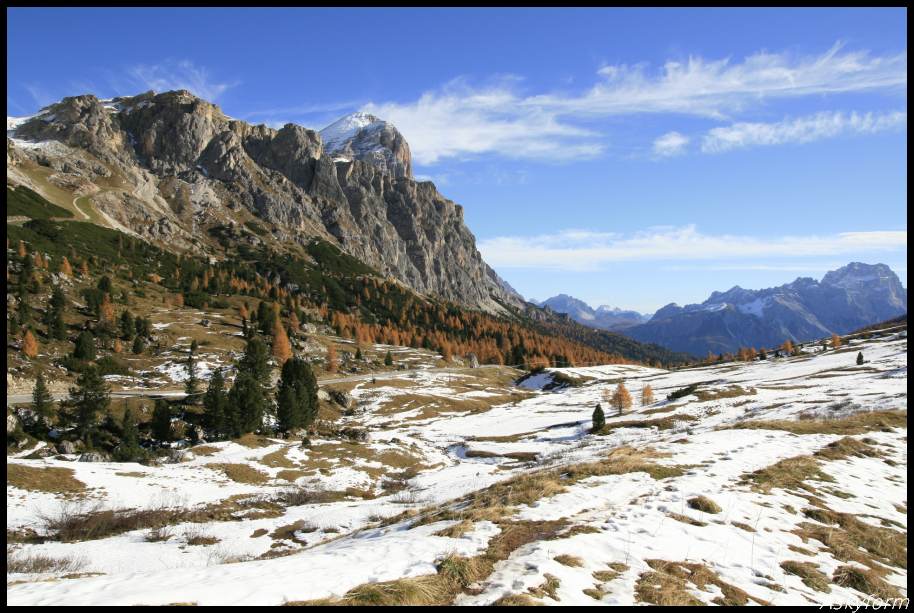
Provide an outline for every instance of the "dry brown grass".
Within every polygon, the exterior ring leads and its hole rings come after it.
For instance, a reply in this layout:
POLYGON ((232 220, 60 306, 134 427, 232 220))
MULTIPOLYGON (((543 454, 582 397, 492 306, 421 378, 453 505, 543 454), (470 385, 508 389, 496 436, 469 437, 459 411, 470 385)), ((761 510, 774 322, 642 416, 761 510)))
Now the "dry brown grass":
POLYGON ((720 589, 722 595, 714 598, 713 603, 726 606, 743 606, 751 601, 761 605, 768 605, 768 602, 752 596, 741 589, 723 581, 718 575, 706 566, 699 563, 673 562, 662 560, 650 559, 646 561, 652 570, 641 574, 636 584, 636 599, 642 602, 666 606, 699 605, 704 604, 689 591, 688 585, 692 584, 700 590, 706 590, 707 586, 713 585, 720 589))
POLYGON ((593 534, 602 532, 602 530, 596 526, 583 524, 572 525, 568 530, 556 535, 555 539, 566 539, 581 534, 593 534))
POLYGON ((794 531, 805 542, 809 539, 814 539, 822 543, 835 558, 844 561, 854 561, 865 565, 881 573, 881 564, 885 564, 903 569, 907 569, 907 542, 906 533, 879 526, 875 526, 860 520, 852 514, 834 512, 827 508, 805 508, 802 514, 818 523, 801 522, 794 531))
POLYGON ((211 463, 204 465, 208 468, 222 472, 227 477, 233 481, 245 484, 261 485, 269 481, 270 477, 246 464, 234 463, 211 463))
POLYGON ((601 600, 607 593, 600 588, 596 586, 593 588, 586 588, 582 590, 582 592, 597 601, 601 600))
POLYGON ((206 546, 213 545, 220 542, 220 539, 207 533, 200 526, 192 526, 184 531, 184 537, 187 544, 193 546, 206 546))
POLYGON ((822 470, 822 462, 840 460, 849 457, 876 457, 882 454, 879 450, 860 440, 844 437, 827 445, 812 455, 800 456, 785 459, 771 466, 743 475, 741 481, 749 485, 756 491, 767 493, 776 488, 788 490, 801 490, 814 494, 816 488, 804 482, 814 479, 825 482, 834 482, 833 478, 822 470))
POLYGON ((750 485, 753 490, 763 493, 768 493, 773 489, 783 489, 787 490, 798 489, 813 491, 815 490, 804 482, 813 479, 821 481, 833 482, 834 480, 831 476, 823 472, 817 459, 811 456, 800 456, 780 461, 773 465, 742 476, 742 482, 750 485))
POLYGON ((707 522, 702 521, 688 517, 688 516, 673 512, 671 512, 667 515, 673 519, 682 523, 698 527, 704 527, 708 525, 707 522))
POLYGON ((538 598, 550 597, 554 600, 559 601, 557 594, 557 590, 561 584, 559 579, 553 575, 545 572, 544 577, 545 581, 538 586, 529 588, 528 592, 532 595, 538 598))
POLYGON ((683 405, 669 405, 661 407, 650 409, 645 410, 640 412, 641 415, 652 415, 673 412, 677 408, 683 405))
POLYGON ((166 508, 132 509, 111 509, 89 508, 73 505, 64 505, 54 516, 44 516, 40 518, 48 535, 47 539, 68 542, 93 540, 141 529, 156 530, 181 520, 181 511, 166 508))
POLYGON ((276 477, 285 481, 293 482, 312 473, 308 471, 296 469, 284 469, 277 472, 276 477))
POLYGON ((614 430, 620 428, 651 428, 655 427, 659 430, 666 430, 674 428, 678 422, 692 422, 698 420, 694 416, 686 414, 678 414, 656 419, 636 420, 631 420, 607 423, 597 434, 602 435, 609 434, 614 430))
POLYGON ((515 460, 519 462, 528 462, 535 461, 539 454, 536 452, 516 452, 500 453, 478 450, 467 450, 464 455, 468 458, 506 458, 515 460))
POLYGON ((438 536, 450 538, 460 538, 468 532, 472 531, 474 527, 474 522, 467 520, 462 520, 451 526, 434 533, 435 536, 438 536))
POLYGON ((831 592, 830 582, 827 576, 819 570, 818 566, 812 562, 794 561, 785 561, 780 564, 785 573, 798 576, 805 585, 817 591, 827 593, 831 592))
POLYGON ((8 545, 7 550, 7 574, 19 573, 26 574, 51 573, 58 574, 75 573, 86 564, 83 560, 72 557, 53 557, 41 554, 16 551, 8 545))
POLYGON ((737 385, 733 385, 719 390, 698 390, 694 393, 698 400, 703 402, 708 401, 757 394, 757 390, 753 387, 743 388, 737 385))
POLYGON ((880 411, 862 412, 836 419, 783 420, 755 421, 745 421, 729 427, 733 429, 748 429, 781 430, 801 435, 808 434, 829 434, 852 435, 861 434, 871 431, 883 431, 896 428, 907 428, 907 411, 880 411))
POLYGON ((277 450, 263 456, 259 461, 261 463, 272 468, 276 468, 293 469, 299 466, 287 457, 288 447, 282 447, 277 450))
POLYGON ((705 604, 694 596, 688 591, 686 581, 676 575, 660 571, 645 571, 638 577, 635 588, 636 601, 661 606, 693 606, 705 604))
POLYGON ((7 463, 7 484, 25 490, 70 495, 86 491, 86 485, 74 477, 74 472, 71 468, 55 467, 35 467, 17 463, 7 463))
POLYGON ((318 474, 328 475, 338 468, 349 468, 364 472, 374 480, 392 476, 405 470, 414 475, 431 468, 422 462, 422 458, 407 447, 382 449, 378 450, 369 445, 351 441, 334 441, 315 442, 308 450, 307 458, 298 462, 292 462, 285 456, 289 448, 282 448, 264 456, 260 462, 272 467, 285 467, 276 477, 289 481, 294 481, 302 477, 318 474))
POLYGON ((589 477, 624 474, 635 472, 646 472, 656 480, 683 475, 681 467, 660 465, 652 462, 659 455, 650 450, 636 450, 630 447, 622 447, 614 450, 600 461, 553 468, 522 474, 470 494, 461 500, 462 508, 458 511, 435 509, 416 525, 444 519, 497 520, 509 515, 509 509, 523 505, 529 505, 543 498, 547 498, 565 491, 567 487, 589 477))
MULTIPOLYGON (((218 502, 191 508, 163 505, 141 509, 104 509, 99 505, 66 504, 53 515, 43 515, 39 517, 45 534, 44 540, 68 542, 94 540, 136 530, 148 529, 153 530, 180 523, 202 523, 279 517, 284 513, 287 492, 281 492, 271 498, 261 496, 235 495, 218 502)), ((325 492, 311 492, 308 499, 324 501, 325 492)), ((327 499, 339 500, 347 497, 344 493, 335 493, 327 499)))
POLYGON ((565 566, 574 567, 583 567, 583 560, 579 557, 567 554, 561 554, 552 558, 561 564, 565 566))
POLYGON ((269 536, 275 541, 288 540, 298 544, 306 545, 306 541, 299 539, 296 535, 297 532, 314 532, 318 528, 302 519, 289 524, 277 527, 269 536))
POLYGON ((702 496, 693 497, 687 501, 687 505, 691 508, 710 514, 716 514, 721 512, 721 507, 708 497, 702 495, 702 496))
POLYGON ((743 522, 735 521, 730 523, 734 526, 748 532, 756 532, 756 529, 749 525, 743 522))
POLYGON ((491 606, 542 606, 542 604, 525 594, 510 594, 502 597, 493 602, 491 606))
POLYGON ((441 603, 450 596, 447 583, 440 580, 438 574, 378 583, 366 584, 349 591, 343 598, 346 605, 353 606, 392 606, 427 605, 441 603))
POLYGON ((591 575, 598 581, 604 583, 612 581, 619 577, 625 571, 629 570, 629 567, 625 564, 616 562, 610 564, 610 570, 594 571, 591 575))
POLYGON ((815 453, 815 457, 827 460, 841 460, 850 457, 878 457, 882 455, 882 452, 869 444, 863 441, 849 437, 845 437, 830 443, 815 453))
POLYGON ((217 453, 222 450, 217 447, 210 445, 196 445, 198 446, 191 447, 190 451, 199 456, 210 456, 217 453))
POLYGON ((233 442, 248 448, 255 449, 271 446, 277 442, 265 437, 251 433, 243 435, 242 437, 233 440, 233 442))
POLYGON ((147 542, 165 542, 172 538, 174 534, 172 530, 169 526, 157 526, 150 529, 144 536, 144 540, 147 542))
POLYGON ((364 584, 350 590, 342 598, 289 602, 285 604, 291 606, 318 605, 344 605, 355 606, 378 605, 384 606, 405 605, 417 605, 434 606, 450 604, 458 594, 472 584, 483 580, 490 575, 496 563, 508 558, 515 550, 529 543, 552 537, 568 525, 562 521, 552 521, 542 522, 526 521, 522 522, 505 522, 501 524, 502 531, 491 539, 485 553, 470 558, 454 555, 447 556, 437 564, 437 574, 399 579, 387 582, 364 584))
POLYGON ((870 569, 864 569, 848 565, 844 565, 837 568, 831 580, 837 585, 854 589, 862 593, 884 600, 903 597, 902 593, 895 587, 883 580, 878 573, 870 569))

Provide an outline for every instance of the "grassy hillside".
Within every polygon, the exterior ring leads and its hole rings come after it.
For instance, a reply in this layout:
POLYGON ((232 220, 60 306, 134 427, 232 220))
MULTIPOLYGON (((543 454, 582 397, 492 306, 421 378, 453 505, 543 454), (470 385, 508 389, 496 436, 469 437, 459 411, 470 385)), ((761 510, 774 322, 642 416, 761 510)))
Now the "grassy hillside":
POLYGON ((49 202, 38 194, 24 186, 20 186, 14 189, 7 186, 7 217, 27 217, 33 219, 69 218, 73 216, 71 212, 49 202))
MULTIPOLYGON (((340 335, 363 343, 383 343, 435 350, 447 357, 475 353, 481 362, 529 366, 582 364, 632 361, 656 364, 679 364, 688 358, 659 347, 644 345, 612 333, 590 329, 575 323, 535 322, 521 312, 511 317, 498 317, 417 294, 401 284, 384 278, 381 274, 327 242, 316 238, 302 248, 278 252, 264 243, 258 249, 234 238, 235 229, 217 225, 207 232, 226 249, 224 258, 214 264, 199 256, 175 254, 123 233, 89 223, 55 219, 60 209, 33 192, 12 191, 18 203, 27 202, 31 214, 47 213, 20 226, 8 223, 9 273, 19 275, 22 269, 20 252, 41 255, 48 272, 58 271, 65 257, 74 270, 95 280, 108 275, 125 295, 149 283, 179 299, 182 306, 224 308, 232 297, 248 298, 246 310, 258 309, 258 302, 268 303, 288 327, 307 322, 330 324, 340 335)), ((38 269, 28 285, 30 293, 47 295, 51 288, 38 269)), ((262 333, 271 334, 269 326, 262 326, 262 333)))

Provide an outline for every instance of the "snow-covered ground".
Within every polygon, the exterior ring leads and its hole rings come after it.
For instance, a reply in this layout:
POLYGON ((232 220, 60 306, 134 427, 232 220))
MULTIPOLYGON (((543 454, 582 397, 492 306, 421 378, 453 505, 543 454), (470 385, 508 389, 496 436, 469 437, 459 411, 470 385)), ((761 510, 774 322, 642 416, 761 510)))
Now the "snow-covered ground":
MULTIPOLYGON (((489 577, 457 595, 456 604, 490 604, 503 597, 527 593, 553 577, 555 597, 541 594, 534 601, 546 604, 634 604, 651 581, 658 560, 703 565, 721 581, 771 604, 863 603, 865 594, 830 580, 839 566, 861 566, 861 561, 839 559, 828 544, 803 536, 802 524, 819 524, 802 511, 814 506, 853 516, 866 525, 884 527, 906 540, 906 428, 881 428, 852 435, 879 454, 819 457, 820 471, 797 488, 754 489, 744 476, 790 458, 815 454, 843 435, 815 432, 801 435, 778 429, 731 428, 751 421, 836 419, 865 412, 907 409, 906 337, 892 334, 852 343, 846 350, 674 371, 619 365, 561 369, 580 385, 542 392, 552 379, 548 371, 513 387, 505 370, 481 369, 460 374, 431 370, 400 376, 383 374, 348 389, 356 408, 338 424, 369 428, 371 439, 360 444, 316 437, 309 448, 283 440, 210 443, 184 462, 159 466, 8 458, 8 465, 71 469, 86 491, 67 495, 7 487, 8 531, 45 530, 42 518, 75 508, 196 508, 261 499, 261 505, 241 506, 222 521, 182 522, 168 528, 165 540, 153 540, 147 528, 89 541, 16 544, 12 555, 73 559, 78 571, 8 575, 8 604, 270 604, 341 596, 360 584, 436 574, 436 563, 448 555, 479 556, 509 521, 564 521, 571 532, 522 545, 496 564, 489 577), (608 452, 628 446, 662 467, 678 467, 678 476, 655 478, 643 471, 585 477, 530 503, 509 507, 504 518, 478 519, 461 535, 441 535, 455 520, 390 519, 409 509, 422 518, 445 509, 460 510, 457 498, 536 471, 606 460, 608 452), (828 578, 828 592, 818 591, 780 566, 784 561, 811 562, 828 578), (277 506, 268 502, 290 488, 337 493, 328 502, 277 506), (601 398, 622 379, 634 398, 634 408, 619 417, 601 398), (601 436, 588 433, 594 405, 602 402, 609 431, 601 436), (718 514, 692 509, 687 500, 706 495, 721 508, 718 514), (261 474, 253 483, 233 478, 225 466, 244 466, 261 474), (669 401, 666 395, 700 381, 698 392, 669 401), (643 384, 651 385, 656 401, 644 407, 639 401, 643 384), (863 352, 866 364, 856 365, 857 350, 863 352)), ((881 579, 906 595, 906 570, 879 557, 881 579)), ((707 604, 722 594, 720 586, 696 581, 682 583, 690 596, 707 604)))

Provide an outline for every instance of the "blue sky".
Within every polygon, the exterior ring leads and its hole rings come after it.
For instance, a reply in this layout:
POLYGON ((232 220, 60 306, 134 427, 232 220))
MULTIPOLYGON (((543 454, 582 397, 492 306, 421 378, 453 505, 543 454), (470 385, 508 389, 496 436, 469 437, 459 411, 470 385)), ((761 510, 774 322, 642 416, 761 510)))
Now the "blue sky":
POLYGON ((906 283, 907 110, 906 11, 901 9, 642 10, 626 9, 451 10, 221 9, 8 9, 8 115, 26 115, 63 96, 92 92, 103 97, 183 87, 218 103, 232 117, 278 126, 290 121, 318 129, 349 112, 365 109, 396 124, 412 147, 416 175, 434 180, 444 195, 465 206, 465 218, 486 260, 525 296, 541 299, 562 292, 599 304, 652 311, 669 302, 692 303, 732 286, 765 287, 823 273, 850 261, 887 262, 906 283))

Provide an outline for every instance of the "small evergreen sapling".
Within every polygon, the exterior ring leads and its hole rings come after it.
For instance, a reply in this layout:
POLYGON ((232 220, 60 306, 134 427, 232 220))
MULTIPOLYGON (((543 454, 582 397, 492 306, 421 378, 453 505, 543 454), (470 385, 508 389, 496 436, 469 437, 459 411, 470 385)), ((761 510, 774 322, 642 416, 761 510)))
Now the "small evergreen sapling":
POLYGON ((155 402, 152 418, 152 431, 153 437, 162 442, 169 442, 171 439, 171 412, 167 401, 158 398, 155 402))
POLYGON ((54 410, 53 399, 47 387, 43 374, 39 372, 36 377, 35 384, 33 391, 33 408, 44 425, 48 424, 54 410))
POLYGON ((227 398, 224 386, 224 378, 220 369, 216 369, 211 378, 205 395, 203 399, 204 413, 204 425, 212 434, 217 439, 226 435, 229 430, 227 422, 227 398))
POLYGON ((600 404, 598 403, 595 408, 592 415, 592 433, 596 433, 600 432, 605 425, 605 416, 600 404))
POLYGON ((110 401, 110 395, 108 386, 100 374, 96 366, 92 365, 78 376, 75 387, 70 388, 70 396, 69 403, 72 408, 71 418, 76 423, 76 432, 87 446, 91 444, 91 436, 95 431, 98 423, 99 415, 107 411, 110 401))

